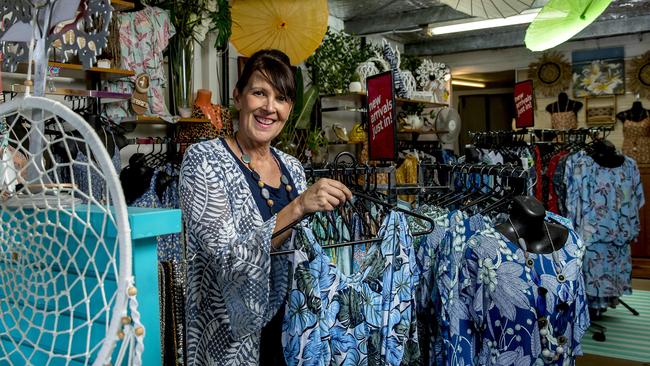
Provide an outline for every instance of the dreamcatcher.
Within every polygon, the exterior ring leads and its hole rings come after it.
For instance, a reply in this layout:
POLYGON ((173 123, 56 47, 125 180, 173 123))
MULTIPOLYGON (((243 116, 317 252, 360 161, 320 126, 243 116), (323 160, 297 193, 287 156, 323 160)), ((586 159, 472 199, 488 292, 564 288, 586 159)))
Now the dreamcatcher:
MULTIPOLYGON (((95 365, 122 364, 141 365, 144 331, 137 308, 136 293, 132 273, 130 232, 125 201, 116 172, 109 155, 95 131, 77 114, 59 102, 41 97, 30 96, 29 86, 25 96, 0 104, 0 202, 2 219, 0 225, 0 337, 0 365, 95 365), (72 160, 72 150, 87 158, 72 160)), ((31 66, 31 50, 28 45, 29 62, 31 66)), ((34 14, 35 24, 41 18, 34 14)))

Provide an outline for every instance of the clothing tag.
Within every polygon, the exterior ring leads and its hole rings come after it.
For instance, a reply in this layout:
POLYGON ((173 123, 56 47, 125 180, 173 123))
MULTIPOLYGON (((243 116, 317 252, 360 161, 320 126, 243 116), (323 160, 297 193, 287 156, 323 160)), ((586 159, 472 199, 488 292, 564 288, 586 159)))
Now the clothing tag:
POLYGON ((528 170, 529 169, 529 165, 528 158, 524 157, 520 158, 520 159, 522 163, 522 166, 524 170, 528 170))

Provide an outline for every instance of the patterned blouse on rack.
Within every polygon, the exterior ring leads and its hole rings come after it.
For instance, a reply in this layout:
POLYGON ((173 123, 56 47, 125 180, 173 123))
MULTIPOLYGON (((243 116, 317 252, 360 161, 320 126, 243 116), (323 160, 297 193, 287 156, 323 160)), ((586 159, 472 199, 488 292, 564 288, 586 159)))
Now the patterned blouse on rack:
POLYGON ((472 237, 469 241, 459 281, 462 285, 459 301, 450 304, 451 350, 448 354, 449 365, 514 365, 518 366, 535 365, 574 365, 576 356, 582 354, 580 341, 590 324, 581 269, 585 246, 576 233, 568 227, 569 235, 564 246, 556 251, 558 263, 554 263, 553 255, 529 253, 530 267, 521 248, 491 227, 472 237), (564 281, 560 280, 559 272, 564 276, 564 281))
MULTIPOLYGON (((186 248, 188 261, 187 270, 188 281, 186 307, 187 339, 187 366, 214 365, 259 365, 260 330, 277 312, 285 297, 287 289, 289 264, 286 256, 270 256, 271 238, 277 215, 267 221, 263 221, 249 186, 239 165, 218 139, 192 145, 186 152, 180 175, 179 192, 187 238, 186 248)), ((290 172, 298 194, 306 189, 306 180, 302 166, 295 158, 276 150, 280 159, 290 172)))
POLYGON ((319 245, 310 229, 306 227, 294 235, 293 247, 298 249, 293 260, 293 274, 284 322, 282 343, 288 365, 387 365, 416 364, 419 358, 417 340, 414 288, 418 277, 411 237, 404 214, 391 212, 385 219, 379 234, 382 242, 370 244, 360 272, 347 277, 332 264, 319 245))
MULTIPOLYGON (((100 203, 104 203, 108 193, 107 188, 107 183, 103 175, 95 169, 89 169, 87 165, 83 165, 78 163, 88 163, 89 161, 87 156, 79 148, 75 160, 77 164, 73 164, 72 173, 73 171, 74 181, 77 185, 79 190, 92 197, 100 203)), ((116 144, 111 160, 118 176, 121 171, 121 161, 119 149, 116 144)), ((60 176, 64 177, 69 170, 63 167, 58 170, 60 176)), ((85 196, 80 198, 86 200, 85 196)))
MULTIPOLYGON (((148 94, 149 108, 145 111, 145 115, 152 115, 170 119, 170 114, 165 103, 165 94, 163 89, 166 85, 165 69, 163 59, 163 52, 167 47, 169 40, 175 33, 175 29, 166 10, 155 7, 146 6, 142 10, 134 12, 120 12, 116 15, 119 26, 119 42, 121 58, 121 68, 135 71, 136 76, 114 81, 106 81, 106 91, 130 94, 134 92, 135 84, 135 79, 138 74, 145 73, 149 75, 150 79, 148 94)), ((105 113, 108 118, 118 121, 134 114, 130 109, 128 100, 123 102, 107 104, 105 113)))
POLYGON ((488 217, 477 214, 469 218, 466 212, 456 211, 449 214, 449 227, 442 242, 438 253, 437 283, 436 292, 432 293, 435 309, 440 327, 440 337, 436 342, 436 348, 441 348, 445 350, 444 357, 448 362, 456 351, 452 348, 454 330, 451 321, 451 308, 460 301, 460 291, 462 287, 460 272, 469 238, 475 233, 492 225, 488 217))
MULTIPOLYGON (((136 207, 159 208, 179 208, 178 195, 178 171, 169 163, 159 169, 155 170, 150 181, 149 187, 145 193, 133 202, 131 206, 136 207), (169 176, 169 184, 163 192, 160 198, 155 190, 163 174, 169 176)), ((157 244, 158 261, 180 261, 182 252, 181 247, 180 234, 169 234, 157 237, 158 245, 157 244)))
POLYGON ((646 164, 650 163, 650 116, 648 116, 646 110, 646 117, 642 120, 637 122, 628 120, 625 121, 623 125, 623 133, 624 137, 623 146, 623 150, 626 155, 634 159, 639 164, 646 164))

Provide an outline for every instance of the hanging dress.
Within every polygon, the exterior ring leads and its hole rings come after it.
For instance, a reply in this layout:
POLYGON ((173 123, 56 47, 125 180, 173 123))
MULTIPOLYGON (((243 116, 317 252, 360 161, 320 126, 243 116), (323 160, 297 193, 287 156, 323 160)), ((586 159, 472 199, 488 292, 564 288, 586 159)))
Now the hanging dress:
POLYGON ((419 358, 417 340, 415 309, 415 283, 418 277, 411 237, 403 214, 391 212, 385 219, 379 234, 383 241, 370 245, 360 272, 347 277, 332 264, 307 226, 293 235, 293 247, 298 248, 293 259, 293 273, 287 308, 285 314, 282 341, 286 360, 288 365, 322 365, 339 364, 389 365, 412 364, 419 358))
POLYGON ((567 161, 565 170, 567 218, 571 219, 578 233, 586 245, 586 251, 583 270, 585 275, 586 290, 590 308, 603 309, 617 304, 619 296, 631 294, 631 261, 630 244, 638 235, 640 228, 639 210, 644 204, 644 196, 638 168, 633 159, 626 157, 623 165, 613 168, 602 167, 583 151, 572 156, 567 161))
POLYGON ((637 164, 646 164, 650 163, 650 116, 646 110, 646 117, 638 122, 627 120, 623 123, 623 134, 624 138, 623 145, 623 150, 624 154, 636 160, 637 164))

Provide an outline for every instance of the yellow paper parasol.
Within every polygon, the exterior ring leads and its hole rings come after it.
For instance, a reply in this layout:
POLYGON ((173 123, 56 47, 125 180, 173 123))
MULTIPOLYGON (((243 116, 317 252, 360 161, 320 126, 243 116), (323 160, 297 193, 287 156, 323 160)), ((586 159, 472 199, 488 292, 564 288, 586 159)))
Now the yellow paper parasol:
POLYGON ((328 7, 327 0, 235 0, 232 4, 232 32, 231 41, 238 51, 245 56, 250 56, 259 49, 273 48, 281 50, 289 56, 293 65, 301 63, 319 47, 327 30, 328 16, 328 7))

